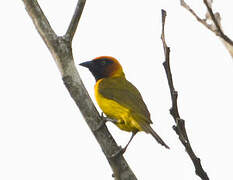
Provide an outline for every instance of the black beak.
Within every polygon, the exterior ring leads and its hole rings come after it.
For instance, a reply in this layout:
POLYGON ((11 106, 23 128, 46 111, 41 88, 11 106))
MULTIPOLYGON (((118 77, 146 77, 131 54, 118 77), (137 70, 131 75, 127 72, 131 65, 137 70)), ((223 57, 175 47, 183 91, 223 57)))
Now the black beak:
POLYGON ((78 64, 85 67, 87 68, 90 68, 91 64, 92 66, 92 61, 87 61, 85 62, 78 64))

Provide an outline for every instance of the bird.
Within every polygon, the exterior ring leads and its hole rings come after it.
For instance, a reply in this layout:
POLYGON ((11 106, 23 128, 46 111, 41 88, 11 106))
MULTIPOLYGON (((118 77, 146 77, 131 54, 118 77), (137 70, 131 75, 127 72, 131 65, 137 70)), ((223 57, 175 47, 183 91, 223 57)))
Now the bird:
POLYGON ((123 153, 125 152, 128 146, 134 137, 138 132, 143 131, 152 135, 158 143, 164 146, 169 149, 169 147, 156 132, 152 129, 151 125, 152 123, 148 109, 140 93, 136 87, 126 79, 125 74, 121 65, 117 59, 113 57, 109 56, 101 56, 85 62, 78 64, 89 69, 96 81, 94 88, 95 98, 100 108, 107 117, 106 118, 112 122, 122 130, 132 132, 130 139, 126 145, 121 151, 123 153))

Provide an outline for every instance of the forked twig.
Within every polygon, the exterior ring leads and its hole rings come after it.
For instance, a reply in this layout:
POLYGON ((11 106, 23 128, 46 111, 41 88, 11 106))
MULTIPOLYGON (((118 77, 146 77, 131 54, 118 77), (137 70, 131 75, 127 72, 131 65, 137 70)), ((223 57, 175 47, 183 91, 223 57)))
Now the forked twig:
POLYGON ((204 0, 203 1, 207 9, 206 17, 204 18, 200 18, 195 12, 184 0, 180 0, 180 3, 182 7, 183 7, 191 13, 197 20, 199 22, 205 26, 207 28, 218 36, 222 41, 228 50, 232 57, 233 59, 233 42, 223 31, 220 22, 221 18, 219 13, 213 13, 213 11, 211 5, 212 1, 204 0), (207 22, 208 19, 213 23, 209 24, 207 22))
POLYGON ((216 28, 216 32, 217 36, 219 33, 219 36, 227 42, 232 46, 233 46, 233 42, 228 36, 224 34, 221 28, 219 23, 216 18, 213 12, 212 8, 208 2, 207 0, 203 0, 204 4, 205 4, 209 14, 216 28))

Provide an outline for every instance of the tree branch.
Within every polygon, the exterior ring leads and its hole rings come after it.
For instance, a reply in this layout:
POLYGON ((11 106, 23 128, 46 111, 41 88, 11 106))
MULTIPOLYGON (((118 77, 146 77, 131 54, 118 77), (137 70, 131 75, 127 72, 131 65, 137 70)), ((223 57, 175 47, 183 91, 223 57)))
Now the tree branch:
POLYGON ((177 102, 178 93, 175 89, 173 84, 173 80, 171 71, 170 66, 170 49, 167 45, 165 40, 165 36, 164 29, 166 17, 166 11, 162 9, 162 32, 161 37, 163 44, 165 59, 163 65, 166 72, 169 87, 171 96, 172 104, 172 106, 170 110, 170 114, 171 114, 175 121, 176 125, 173 126, 173 128, 179 137, 179 138, 181 142, 184 146, 195 167, 195 171, 198 176, 203 180, 209 180, 208 176, 202 167, 200 159, 194 153, 189 140, 187 134, 185 126, 185 122, 182 118, 181 120, 178 109, 177 102))
POLYGON ((57 36, 51 27, 48 21, 40 7, 37 1, 29 0, 23 0, 24 4, 26 5, 26 9, 28 13, 31 17, 32 20, 34 24, 37 28, 36 28, 38 32, 42 38, 49 49, 51 51, 53 51, 54 47, 53 46, 54 41, 56 41, 57 37, 57 36))
POLYGON ((79 22, 81 15, 85 5, 86 0, 79 0, 77 3, 76 8, 70 23, 66 33, 65 35, 71 42, 73 38, 79 22))
POLYGON ((221 38, 225 40, 227 42, 232 46, 233 46, 233 42, 228 36, 224 34, 220 26, 220 25, 215 16, 210 5, 207 0, 203 0, 204 4, 205 4, 209 14, 217 30, 217 32, 221 38))
POLYGON ((111 159, 111 155, 118 151, 119 151, 120 147, 116 143, 112 136, 105 125, 101 128, 95 132, 102 120, 84 86, 77 70, 74 63, 71 45, 72 40, 85 4, 85 0, 79 0, 73 17, 70 24, 69 28, 64 36, 57 36, 51 27, 48 21, 36 0, 23 0, 27 11, 33 22, 36 28, 39 33, 53 56, 53 57, 57 64, 62 76, 63 81, 65 85, 71 96, 79 108, 83 116, 102 149, 113 171, 116 180, 137 180, 134 174, 131 170, 123 156, 121 154, 111 159))
POLYGON ((214 15, 211 5, 212 1, 204 0, 203 1, 207 9, 206 18, 203 19, 198 16, 195 12, 184 0, 180 0, 181 6, 182 6, 192 14, 197 20, 199 22, 202 24, 207 28, 218 36, 222 41, 228 50, 232 57, 233 59, 233 42, 223 31, 221 27, 220 20, 220 15, 219 13, 215 13, 214 15), (208 19, 210 19, 212 23, 212 24, 209 25, 207 22, 208 19))
POLYGON ((190 12, 197 20, 199 22, 202 24, 211 31, 215 33, 216 33, 215 30, 216 29, 212 29, 214 28, 210 26, 206 21, 206 19, 203 19, 198 16, 195 12, 184 0, 180 0, 181 6, 182 6, 190 12))

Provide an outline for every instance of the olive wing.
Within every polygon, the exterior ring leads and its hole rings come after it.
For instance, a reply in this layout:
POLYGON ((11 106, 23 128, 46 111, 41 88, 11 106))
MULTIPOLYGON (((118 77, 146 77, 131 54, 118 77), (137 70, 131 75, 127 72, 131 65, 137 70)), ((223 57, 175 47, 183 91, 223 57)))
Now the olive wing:
POLYGON ((116 102, 130 110, 130 111, 134 117, 140 117, 140 120, 149 123, 153 123, 150 119, 150 114, 144 102, 140 93, 135 86, 128 81, 124 78, 120 77, 116 78, 110 78, 104 79, 100 82, 98 90, 101 95, 106 98, 109 99, 116 101, 116 102))

